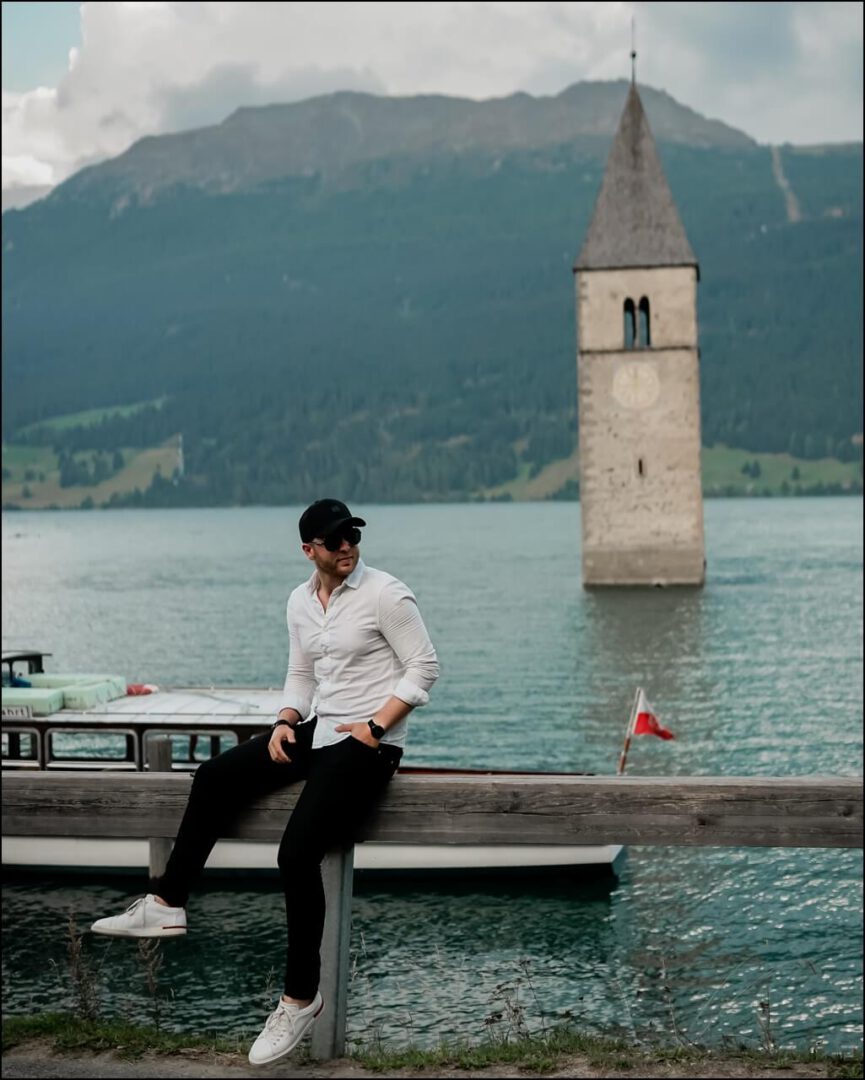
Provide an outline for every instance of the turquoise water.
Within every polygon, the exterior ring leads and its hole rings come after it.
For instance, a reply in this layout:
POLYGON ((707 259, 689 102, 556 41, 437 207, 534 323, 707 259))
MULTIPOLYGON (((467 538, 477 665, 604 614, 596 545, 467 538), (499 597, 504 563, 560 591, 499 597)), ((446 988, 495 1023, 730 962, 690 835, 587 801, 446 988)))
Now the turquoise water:
MULTIPOLYGON (((635 687, 640 684, 677 740, 639 739, 632 744, 628 773, 674 775, 862 775, 862 500, 850 499, 712 500, 706 503, 708 581, 704 590, 582 591, 579 578, 579 506, 567 503, 352 508, 369 522, 362 549, 367 562, 403 577, 416 593, 443 666, 430 705, 411 717, 409 763, 614 772, 635 687)), ((631 848, 618 884, 564 882, 359 886, 354 909, 349 1036, 428 1044, 445 1037, 479 1038, 508 1019, 507 999, 524 1007, 523 1022, 533 1029, 569 1014, 584 1028, 671 1039, 674 1028, 697 1041, 743 1040, 761 1046, 767 1001, 772 1038, 781 1046, 861 1047, 862 856, 857 850, 631 848)), ((309 569, 296 540, 297 509, 240 509, 3 515, 3 647, 35 646, 52 652, 51 670, 115 670, 131 681, 175 685, 280 685, 285 672, 285 596, 309 569)), ((165 951, 162 978, 175 1027, 254 1032, 264 1018, 268 970, 281 971, 284 925, 279 896, 271 886, 240 887, 206 887, 190 907, 195 933, 165 951)), ((4 886, 3 1010, 14 1013, 46 1005, 65 984, 64 925, 74 909, 82 925, 122 904, 135 889, 129 882, 42 882, 4 886)), ((133 947, 87 940, 113 1009, 146 1017, 147 1002, 133 947)))

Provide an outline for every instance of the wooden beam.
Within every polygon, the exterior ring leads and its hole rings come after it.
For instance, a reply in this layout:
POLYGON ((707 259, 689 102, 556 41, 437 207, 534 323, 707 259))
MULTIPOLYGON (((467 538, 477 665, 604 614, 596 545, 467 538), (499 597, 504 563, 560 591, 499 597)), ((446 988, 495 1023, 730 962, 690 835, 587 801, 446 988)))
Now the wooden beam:
MULTIPOLYGON (((816 777, 500 777, 483 775, 463 777, 398 776, 391 784, 379 811, 370 821, 362 837, 374 841, 426 844, 588 844, 823 847, 862 847, 862 778, 816 777)), ((192 781, 188 774, 85 772, 12 772, 3 774, 2 827, 3 835, 36 836, 174 837, 192 781)), ((297 787, 262 798, 238 823, 230 836, 261 841, 278 841, 301 788, 297 787)))

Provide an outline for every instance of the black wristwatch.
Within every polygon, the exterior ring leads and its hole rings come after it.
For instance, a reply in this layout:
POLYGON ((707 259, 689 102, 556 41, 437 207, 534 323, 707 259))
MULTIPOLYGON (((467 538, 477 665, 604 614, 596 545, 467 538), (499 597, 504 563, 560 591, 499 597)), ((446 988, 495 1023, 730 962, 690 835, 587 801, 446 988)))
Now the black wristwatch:
POLYGON ((285 725, 289 726, 292 730, 296 728, 298 721, 294 723, 286 719, 278 719, 271 726, 272 733, 278 726, 285 725))
POLYGON ((386 733, 386 729, 377 723, 373 719, 369 719, 368 725, 372 735, 376 740, 381 740, 386 733))

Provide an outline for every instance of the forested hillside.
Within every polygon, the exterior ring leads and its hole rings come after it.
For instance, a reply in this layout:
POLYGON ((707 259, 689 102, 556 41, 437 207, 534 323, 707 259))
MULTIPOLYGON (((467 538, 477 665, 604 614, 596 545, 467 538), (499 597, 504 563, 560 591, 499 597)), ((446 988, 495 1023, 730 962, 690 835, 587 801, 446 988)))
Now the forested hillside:
MULTIPOLYGON (((159 482, 148 497, 152 502, 301 502, 327 490, 361 501, 463 497, 570 454, 576 441, 575 333, 572 271, 602 175, 614 123, 605 134, 578 134, 564 142, 506 139, 506 145, 428 146, 351 160, 219 191, 186 173, 161 184, 114 163, 85 171, 38 204, 3 215, 3 423, 6 442, 49 442, 58 452, 156 445, 182 434, 186 473, 176 485, 159 482), (79 410, 147 401, 158 404, 45 434, 39 421, 79 410)), ((781 164, 801 207, 801 220, 791 221, 766 148, 702 127, 691 139, 659 139, 660 156, 701 271, 699 302, 704 443, 812 457, 855 458, 862 414, 861 145, 814 150, 782 148, 781 164)), ((652 124, 651 94, 643 95, 652 124)))

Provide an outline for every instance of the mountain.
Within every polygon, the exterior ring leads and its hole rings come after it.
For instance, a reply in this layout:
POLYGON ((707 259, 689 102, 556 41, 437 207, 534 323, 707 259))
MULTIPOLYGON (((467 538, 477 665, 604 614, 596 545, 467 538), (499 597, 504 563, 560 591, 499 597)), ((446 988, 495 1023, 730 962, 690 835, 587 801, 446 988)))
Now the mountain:
MULTIPOLYGON (((555 97, 535 98, 523 93, 486 102, 432 95, 390 99, 356 92, 339 92, 297 103, 239 109, 219 125, 189 132, 142 139, 116 159, 78 172, 65 186, 65 198, 101 194, 113 183, 124 196, 147 201, 176 184, 218 194, 251 190, 284 177, 332 177, 362 163, 391 158, 424 159, 533 150, 614 135, 623 107, 628 83, 620 82, 574 85, 555 97)), ((719 122, 705 119, 660 91, 644 88, 645 107, 657 139, 686 145, 743 148, 756 145, 749 137, 719 122)))
POLYGON ((2 211, 4 212, 9 209, 22 209, 26 206, 48 195, 52 189, 52 185, 15 185, 2 190, 2 211))
MULTIPOLYGON (((301 502, 327 489, 364 501, 462 497, 571 454, 576 436, 575 340, 572 265, 582 243, 628 86, 620 82, 577 85, 550 99, 520 94, 486 103, 437 97, 395 99, 343 92, 300 103, 239 110, 215 128, 143 140, 112 161, 82 170, 37 204, 3 215, 3 419, 5 439, 38 439, 30 424, 85 409, 158 401, 156 405, 51 434, 59 450, 154 445, 182 433, 187 476, 168 493, 158 484, 154 500, 301 502)), ((807 149, 762 147, 718 121, 706 120, 661 92, 640 88, 668 180, 701 269, 700 303, 703 440, 755 451, 790 451, 799 456, 855 456, 862 409, 861 145, 807 149)))

